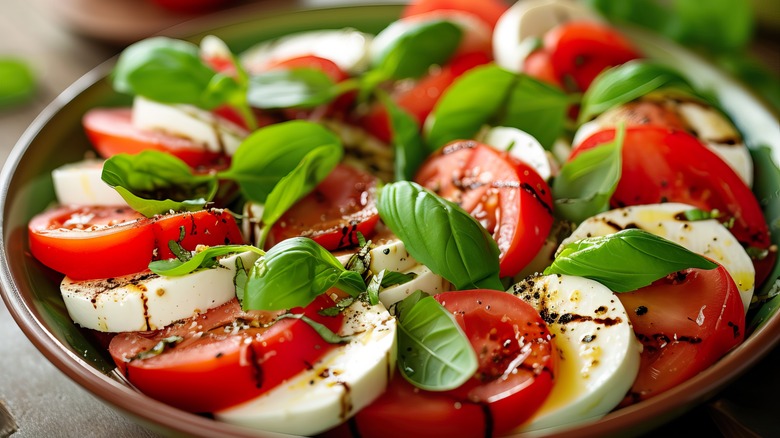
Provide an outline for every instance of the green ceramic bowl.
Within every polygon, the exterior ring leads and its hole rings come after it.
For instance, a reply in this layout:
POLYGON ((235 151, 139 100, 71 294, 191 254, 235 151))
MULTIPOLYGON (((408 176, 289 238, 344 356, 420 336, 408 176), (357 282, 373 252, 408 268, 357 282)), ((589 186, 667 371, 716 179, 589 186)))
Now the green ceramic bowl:
MULTIPOLYGON (((231 426, 181 411, 151 399, 133 389, 113 372, 114 366, 99 340, 74 325, 67 313, 59 292, 60 275, 44 267, 29 255, 25 225, 32 216, 44 210, 55 199, 50 171, 63 164, 81 159, 90 146, 81 127, 80 119, 88 109, 98 106, 129 104, 129 99, 114 93, 106 79, 114 61, 110 60, 76 82, 61 95, 38 117, 16 145, 4 166, 1 177, 0 202, 2 213, 0 276, 3 297, 14 318, 32 342, 59 369, 95 395, 146 426, 161 433, 228 437, 257 436, 258 432, 231 426)), ((641 433, 677 416, 716 393, 767 354, 780 341, 780 316, 766 309, 764 321, 745 342, 713 366, 687 382, 648 401, 616 411, 597 421, 573 426, 557 433, 582 437, 641 433)), ((374 34, 399 15, 399 5, 353 6, 323 9, 298 9, 288 3, 285 10, 276 9, 278 4, 264 2, 175 28, 166 35, 185 36, 197 42, 206 34, 215 34, 227 42, 234 51, 241 51, 259 41, 298 31, 349 26, 374 34)), ((630 31, 630 37, 647 53, 682 69, 700 86, 717 94, 757 154, 758 187, 774 204, 772 212, 776 228, 779 215, 777 164, 780 160, 780 131, 776 117, 742 86, 689 53, 656 37, 636 31, 630 31)))

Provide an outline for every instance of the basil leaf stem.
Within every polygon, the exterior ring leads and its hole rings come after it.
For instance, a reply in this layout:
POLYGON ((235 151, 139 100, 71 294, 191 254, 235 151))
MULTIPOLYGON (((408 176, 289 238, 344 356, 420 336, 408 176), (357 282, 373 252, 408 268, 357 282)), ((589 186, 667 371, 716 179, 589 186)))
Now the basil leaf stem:
POLYGON ((575 275, 592 279, 603 284, 615 292, 627 292, 641 288, 671 273, 690 268, 709 269, 718 268, 717 264, 668 240, 639 229, 628 229, 606 236, 588 238, 565 245, 560 251, 551 265, 544 271, 544 275, 555 274, 575 275))
POLYGON ((231 254, 249 251, 262 255, 265 253, 260 249, 251 245, 223 245, 209 247, 201 251, 195 252, 188 260, 184 261, 177 258, 171 259, 154 261, 149 264, 149 269, 158 275, 172 277, 186 275, 204 267, 211 267, 215 265, 215 260, 220 257, 231 254))
POLYGON ((297 319, 301 320, 313 328, 318 335, 326 342, 332 344, 342 344, 350 342, 353 338, 353 336, 341 336, 333 332, 326 326, 314 320, 303 314, 286 313, 279 316, 276 320, 287 319, 297 319))

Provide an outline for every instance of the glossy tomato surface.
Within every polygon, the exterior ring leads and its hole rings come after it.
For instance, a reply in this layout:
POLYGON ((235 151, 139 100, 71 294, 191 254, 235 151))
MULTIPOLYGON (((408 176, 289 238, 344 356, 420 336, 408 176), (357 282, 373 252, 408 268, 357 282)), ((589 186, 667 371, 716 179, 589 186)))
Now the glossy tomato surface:
POLYGON ((158 250, 155 258, 160 259, 175 258, 175 254, 170 250, 170 241, 178 242, 185 250, 194 251, 198 245, 212 246, 243 243, 243 237, 234 217, 228 210, 218 209, 212 209, 168 215, 159 216, 154 219, 152 226, 158 250))
POLYGON ((465 12, 473 15, 479 19, 492 29, 494 28, 501 15, 509 8, 508 4, 499 0, 482 0, 478 1, 470 0, 415 0, 403 10, 402 17, 406 18, 428 13, 435 11, 452 11, 465 12))
POLYGON ((489 146, 472 141, 456 141, 443 147, 425 161, 415 177, 415 181, 439 195, 458 204, 480 222, 496 241, 500 252, 500 273, 502 277, 515 275, 532 260, 539 250, 547 237, 553 222, 551 193, 547 184, 531 167, 505 152, 500 152, 489 146))
MULTIPOLYGON (((287 379, 307 369, 334 346, 324 341, 309 324, 300 319, 288 318, 277 320, 278 313, 256 311, 242 312, 238 301, 234 300, 196 317, 179 322, 159 331, 123 333, 114 337, 109 346, 109 352, 120 370, 134 386, 151 397, 190 412, 209 413, 230 407, 258 396, 274 388, 287 379), (156 346, 162 351, 158 354, 148 354, 156 346)), ((304 309, 293 309, 290 313, 302 313, 337 333, 342 325, 343 316, 328 317, 320 316, 317 312, 334 304, 329 297, 322 295, 304 309)))
POLYGON ((524 422, 538 409, 551 391, 557 364, 557 358, 551 336, 543 320, 531 306, 511 294, 489 290, 472 290, 438 294, 434 298, 453 315, 468 338, 478 358, 479 368, 473 377, 457 389, 443 392, 434 392, 417 389, 399 375, 394 378, 387 391, 375 402, 357 414, 355 424, 361 436, 384 437, 411 436, 442 437, 481 437, 504 433, 524 422))

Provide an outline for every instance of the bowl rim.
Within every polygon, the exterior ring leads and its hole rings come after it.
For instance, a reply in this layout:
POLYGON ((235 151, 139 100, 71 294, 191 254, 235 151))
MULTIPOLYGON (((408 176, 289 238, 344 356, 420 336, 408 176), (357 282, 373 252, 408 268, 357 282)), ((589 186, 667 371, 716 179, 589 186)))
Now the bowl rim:
MULTIPOLYGON (((105 61, 82 76, 56 97, 33 121, 13 147, 0 173, 0 294, 12 317, 25 335, 46 358, 68 377, 100 399, 148 428, 197 436, 219 436, 234 437, 260 436, 292 436, 255 430, 216 421, 180 410, 145 396, 109 373, 105 374, 72 352, 46 329, 38 313, 21 293, 13 279, 6 251, 4 215, 10 184, 16 169, 36 137, 71 101, 107 76, 116 61, 116 56, 105 61)), ((753 332, 747 340, 735 348, 713 365, 687 381, 651 399, 611 412, 599 420, 557 427, 553 429, 529 432, 533 436, 567 436, 575 432, 582 437, 611 435, 621 433, 636 434, 646 430, 630 428, 656 420, 650 427, 655 427, 678 416, 710 397, 743 374, 780 343, 780 311, 753 332)), ((240 22, 239 18, 250 12, 258 13, 271 11, 268 4, 258 4, 231 9, 215 15, 193 20, 164 31, 165 35, 188 36, 240 22)), ((349 8, 383 5, 399 5, 403 3, 390 1, 380 4, 360 5, 351 3, 347 5, 303 8, 300 1, 291 1, 278 11, 285 14, 322 9, 349 8)), ((732 86, 737 87, 770 114, 777 114, 742 83, 724 75, 732 86)), ((693 52, 687 53, 694 58, 701 58, 693 52)))

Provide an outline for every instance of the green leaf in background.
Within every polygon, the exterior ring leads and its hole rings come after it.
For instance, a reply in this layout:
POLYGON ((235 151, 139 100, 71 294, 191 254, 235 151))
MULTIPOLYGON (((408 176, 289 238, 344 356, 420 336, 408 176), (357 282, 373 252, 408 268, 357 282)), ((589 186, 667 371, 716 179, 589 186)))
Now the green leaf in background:
POLYGON ((149 265, 149 269, 153 272, 161 276, 173 277, 186 275, 204 267, 210 267, 215 266, 215 262, 218 258, 226 255, 249 251, 264 255, 263 251, 256 247, 251 245, 224 245, 209 247, 192 255, 187 261, 182 261, 178 259, 173 259, 153 261, 149 265))
POLYGON ((247 199, 260 203, 265 203, 267 198, 278 182, 295 169, 308 153, 322 146, 335 145, 341 146, 340 140, 326 128, 314 123, 296 120, 272 125, 259 129, 245 139, 236 151, 231 162, 231 166, 228 170, 218 173, 218 177, 235 181, 239 184, 241 192, 247 199))
POLYGON ((444 391, 457 388, 472 377, 478 368, 477 357, 468 339, 452 315, 431 296, 422 297, 417 292, 408 297, 397 307, 398 329, 398 366, 403 376, 412 384, 423 389, 433 391, 444 391), (409 299, 411 303, 403 303, 409 299))
POLYGON ((610 235, 584 239, 564 246, 551 265, 543 271, 545 275, 556 274, 572 275, 589 278, 601 283, 615 292, 629 292, 645 286, 671 273, 690 268, 709 269, 718 268, 717 264, 672 242, 648 232, 637 229, 626 229, 610 235))
MULTIPOLYGON (((444 20, 430 20, 411 24, 402 30, 400 35, 393 35, 393 39, 384 50, 379 53, 373 61, 376 70, 380 71, 385 78, 392 79, 415 78, 423 76, 432 65, 442 65, 447 62, 460 44, 463 32, 460 27, 452 22, 444 20)), ((387 37, 380 33, 374 41, 380 41, 387 37)), ((385 31, 393 32, 397 30, 390 26, 385 31)))
POLYGON ((607 210, 609 206, 610 199, 616 188, 620 179, 622 171, 622 146, 625 133, 625 127, 621 125, 617 131, 615 139, 611 142, 583 152, 564 164, 559 174, 553 182, 552 191, 555 202, 555 212, 557 216, 572 222, 579 223, 590 217, 607 210))
POLYGON ((210 175, 194 175, 187 164, 170 154, 152 150, 148 150, 137 154, 119 154, 111 157, 104 162, 101 179, 115 189, 132 208, 147 217, 172 211, 195 211, 203 209, 206 203, 210 202, 216 194, 218 183, 217 179, 210 175))
POLYGON ((395 177, 396 181, 405 180, 412 180, 417 170, 429 153, 422 138, 417 121, 411 115, 401 108, 384 92, 378 92, 378 98, 387 110, 392 134, 392 143, 395 153, 395 177))
POLYGON ((333 80, 322 71, 310 68, 293 68, 295 69, 276 70, 265 72, 257 75, 253 75, 250 79, 247 98, 249 103, 254 107, 264 109, 291 108, 312 108, 332 101, 340 92, 333 80))
POLYGON ((670 37, 686 45, 705 47, 713 52, 743 49, 749 42, 753 33, 753 19, 751 7, 748 1, 742 0, 709 0, 703 2, 699 0, 674 0, 672 4, 673 11, 671 15, 677 24, 668 28, 670 37))
POLYGON ((550 150, 555 141, 563 131, 570 102, 569 97, 560 89, 535 79, 525 74, 521 74, 511 90, 503 115, 496 125, 514 127, 526 132, 536 138, 545 149, 550 150))
POLYGON ((505 290, 499 279, 499 250, 494 240, 478 222, 456 204, 439 197, 413 182, 403 181, 385 185, 380 194, 377 206, 381 218, 390 230, 403 241, 409 254, 419 262, 427 266, 435 273, 450 281, 458 290, 483 288, 498 290, 505 290))
POLYGON ((6 108, 23 103, 31 99, 36 90, 37 85, 35 76, 27 63, 20 59, 8 58, 0 58, 0 109, 6 108))

